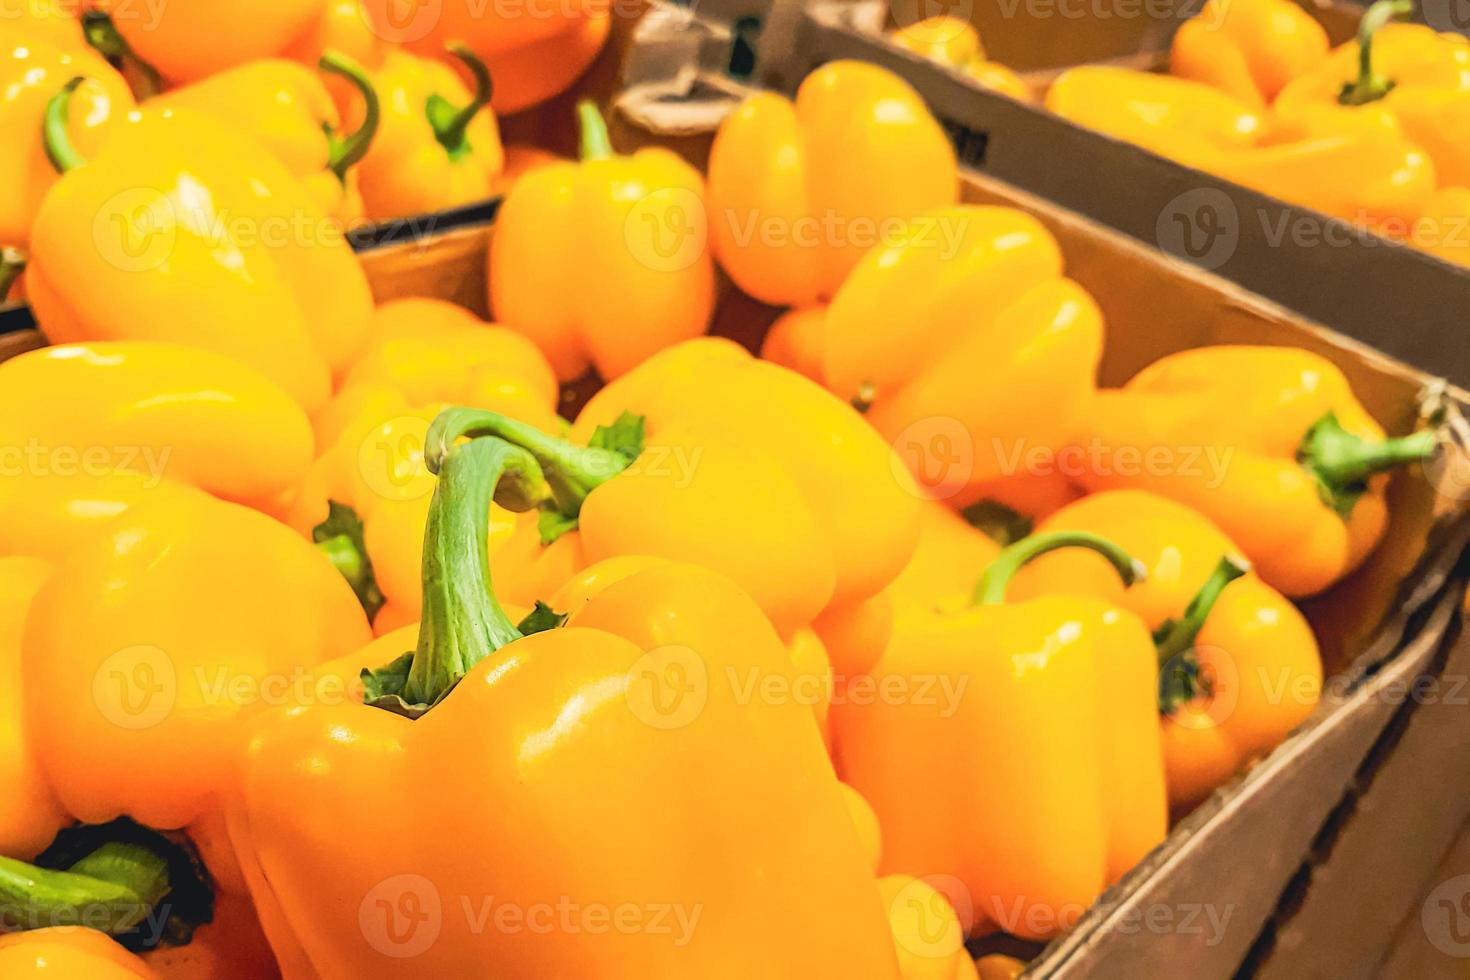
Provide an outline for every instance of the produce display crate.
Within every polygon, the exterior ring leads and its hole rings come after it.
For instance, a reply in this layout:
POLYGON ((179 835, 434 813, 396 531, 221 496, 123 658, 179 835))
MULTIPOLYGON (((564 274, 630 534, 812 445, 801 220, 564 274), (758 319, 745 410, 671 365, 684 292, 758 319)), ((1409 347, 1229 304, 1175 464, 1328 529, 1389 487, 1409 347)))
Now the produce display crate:
MULTIPOLYGON (((1303 899, 1303 886, 1349 852, 1327 847, 1365 796, 1406 776, 1421 778, 1422 752, 1404 730, 1427 729, 1442 742, 1444 723, 1461 717, 1403 697, 1402 691, 1450 669, 1470 669, 1470 644, 1458 644, 1470 539, 1461 449, 1455 448, 1445 466, 1396 476, 1391 490, 1395 523, 1372 562, 1330 592, 1303 606, 1321 641, 1330 681, 1320 709, 1291 739, 1180 822, 1161 847, 1099 901, 1073 931, 1042 949, 1002 938, 978 941, 977 953, 996 949, 1031 957, 1030 977, 1231 976, 1279 964, 1275 976, 1326 976, 1283 952, 1296 939, 1291 910, 1310 911, 1319 889, 1303 899)), ((966 201, 1012 205, 1039 217, 1061 242, 1068 273, 1095 295, 1107 318, 1108 338, 1100 380, 1117 385, 1155 359, 1183 348, 1222 343, 1290 344, 1314 350, 1340 365, 1369 409, 1393 432, 1412 426, 1427 391, 1441 391, 1463 405, 1463 391, 1367 345, 1067 208, 982 172, 968 171, 963 180, 966 201)), ((618 99, 611 119, 615 143, 626 149, 652 142, 671 147, 703 167, 713 130, 748 89, 724 72, 687 71, 672 82, 660 80, 634 48, 630 77, 636 80, 618 99)), ((734 295, 721 305, 716 329, 754 347, 777 311, 734 295)), ((660 47, 688 13, 671 7, 650 13, 644 36, 660 47)), ((1444 793, 1469 800, 1470 766, 1447 781, 1444 793)), ((713 49, 739 33, 694 27, 699 43, 713 49)), ((1442 855, 1442 847, 1433 854, 1405 888, 1416 889, 1442 855)))
MULTIPOLYGON (((1463 329, 1463 310, 1470 306, 1470 271, 1300 206, 1295 206, 1079 126, 1046 111, 983 88, 959 73, 892 44, 883 32, 932 13, 966 14, 979 27, 989 57, 1023 72, 1024 79, 1042 89, 1060 70, 1075 64, 1104 62, 1148 69, 1163 66, 1173 33, 1193 9, 1190 2, 1167 0, 966 0, 942 4, 879 0, 701 0, 693 10, 668 5, 646 19, 641 46, 634 49, 625 76, 630 85, 660 88, 671 101, 681 88, 724 88, 732 66, 762 85, 790 93, 810 70, 833 59, 852 58, 876 63, 900 74, 918 90, 950 134, 963 164, 1027 190, 1177 256, 1408 362, 1470 387, 1470 346, 1445 343, 1463 329), (1064 16, 1062 10, 1094 12, 1090 17, 1064 16), (755 35, 752 56, 741 49, 755 35)), ((1305 5, 1338 43, 1352 36, 1358 7, 1305 5)), ((1445 6, 1460 0, 1432 0, 1425 8, 1436 28, 1454 30, 1458 22, 1445 6)))

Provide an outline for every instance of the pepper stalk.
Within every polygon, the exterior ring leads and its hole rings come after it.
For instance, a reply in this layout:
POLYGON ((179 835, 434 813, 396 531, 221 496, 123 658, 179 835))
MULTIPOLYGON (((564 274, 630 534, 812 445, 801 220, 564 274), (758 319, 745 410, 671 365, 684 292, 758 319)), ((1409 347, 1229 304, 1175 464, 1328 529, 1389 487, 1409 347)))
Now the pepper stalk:
POLYGON ((355 87, 363 99, 364 107, 363 119, 358 128, 345 136, 337 135, 329 124, 324 126, 329 143, 328 170, 345 183, 348 171, 366 156, 379 128, 381 116, 380 99, 364 68, 340 51, 327 50, 319 59, 318 66, 321 71, 343 77, 355 87))
POLYGON ((1397 85, 1396 80, 1383 78, 1374 69, 1372 51, 1376 34, 1390 21, 1407 17, 1413 13, 1413 0, 1378 0, 1365 11, 1360 20, 1358 33, 1359 55, 1359 73, 1356 79, 1343 85, 1338 100, 1343 106, 1359 106, 1368 104, 1383 98, 1397 85))
POLYGON ((1298 448, 1297 459, 1317 480, 1323 500, 1346 520, 1359 499, 1367 490, 1369 477, 1405 464, 1428 459, 1438 451, 1438 434, 1429 428, 1403 437, 1370 442, 1346 430, 1331 411, 1309 429, 1298 448))
POLYGON ((447 152, 451 160, 458 160, 474 150, 467 137, 468 127, 475 117, 490 104, 493 94, 493 81, 487 65, 472 49, 460 42, 452 42, 446 45, 446 50, 466 66, 476 83, 471 102, 462 107, 456 107, 437 92, 429 97, 426 107, 427 118, 437 140, 447 152))
POLYGON ((1060 531, 1034 535, 1004 548, 985 570, 972 593, 971 605, 997 605, 1005 602, 1005 593, 1013 577, 1024 565, 1046 553, 1065 548, 1083 548, 1094 551, 1108 561, 1127 588, 1145 579, 1146 568, 1116 544, 1092 533, 1076 531, 1060 531))
POLYGON ((1245 559, 1226 554, 1220 561, 1204 584, 1192 599, 1179 619, 1165 621, 1154 634, 1160 668, 1159 685, 1160 713, 1168 714, 1207 691, 1208 679, 1201 675, 1194 651, 1198 637, 1226 586, 1250 572, 1250 565, 1245 559))

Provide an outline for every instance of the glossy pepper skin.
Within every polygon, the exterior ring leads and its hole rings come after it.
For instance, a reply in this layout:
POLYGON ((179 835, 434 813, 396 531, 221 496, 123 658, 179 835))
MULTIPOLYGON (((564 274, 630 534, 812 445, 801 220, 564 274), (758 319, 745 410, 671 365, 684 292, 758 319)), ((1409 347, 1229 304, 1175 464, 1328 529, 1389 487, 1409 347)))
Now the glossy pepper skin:
POLYGON ((1117 573, 1130 583, 1139 572, 1127 555, 1093 535, 1052 535, 1032 537, 1007 549, 987 570, 968 605, 938 598, 901 612, 893 640, 872 674, 873 690, 889 696, 850 697, 832 707, 838 773, 873 805, 883 832, 882 872, 932 877, 974 933, 988 922, 1030 940, 1048 938, 1069 926, 1103 889, 1165 835, 1166 811, 1155 697, 1157 671, 1150 637, 1138 618, 1112 605, 1084 596, 1058 595, 1005 604, 1005 585, 1017 566, 1048 550, 1082 544, 1107 554, 1117 573), (1117 781, 1142 769, 1146 773, 1124 785, 1117 781), (1137 790, 1151 776, 1151 793, 1137 790), (908 696, 891 694, 906 685, 908 696))
MULTIPOLYGON (((350 135, 342 135, 338 111, 319 71, 279 57, 254 61, 173 90, 148 102, 150 110, 183 107, 208 114, 249 136, 274 155, 304 185, 320 208, 346 226, 362 220, 363 206, 354 167, 374 141, 378 112, 367 113, 369 122, 350 135)), ((352 82, 360 98, 376 106, 376 96, 362 68, 346 57, 334 52, 323 55, 321 71, 352 82)))
POLYGON ((123 16, 120 10, 113 22, 136 54, 174 84, 188 83, 244 63, 279 54, 311 26, 322 10, 322 0, 261 0, 252 4, 247 16, 213 0, 173 0, 146 15, 123 16))
POLYGON ((1435 452, 1436 436, 1429 430, 1391 441, 1355 398, 1344 374, 1324 358, 1299 348, 1241 346, 1202 347, 1166 357, 1144 369, 1121 389, 1100 392, 1089 416, 1081 482, 1092 491, 1128 488, 1146 490, 1181 502, 1206 516, 1237 544, 1264 581, 1293 598, 1319 593, 1359 566, 1381 538, 1387 521, 1383 470, 1430 457, 1435 452))
POLYGON ((830 299, 866 251, 881 240, 885 229, 917 214, 954 203, 959 189, 954 150, 914 89, 896 75, 869 64, 839 60, 818 68, 803 81, 794 102, 767 92, 751 96, 722 123, 711 149, 709 168, 710 243, 720 264, 744 293, 773 306, 808 306, 830 299))
POLYGON ((489 199, 493 182, 505 163, 495 116, 488 108, 492 79, 480 59, 460 44, 453 51, 476 79, 476 90, 472 93, 447 64, 399 51, 390 51, 373 77, 382 105, 381 129, 360 166, 362 191, 367 214, 377 220, 434 212, 489 199))
MULTIPOLYGON (((456 403, 498 412, 545 430, 556 430, 557 384, 548 364, 532 344, 514 331, 485 323, 458 306, 432 299, 403 299, 384 304, 373 314, 368 347, 346 378, 342 390, 317 418, 320 452, 290 508, 288 522, 307 536, 329 518, 331 502, 350 507, 361 522, 368 561, 384 606, 373 622, 379 632, 416 622, 420 615, 422 542, 434 482, 423 466, 424 434, 443 405, 456 403)), ((491 538, 497 545, 515 527, 511 517, 499 508, 491 538)))
POLYGON ((284 963, 324 978, 371 976, 389 970, 402 977, 491 974, 502 977, 714 977, 839 975, 897 980, 877 891, 819 737, 804 707, 785 699, 738 700, 729 681, 733 671, 789 679, 791 668, 778 638, 748 596, 716 573, 669 564, 624 577, 581 606, 568 626, 523 636, 499 608, 490 582, 484 517, 493 496, 512 509, 531 507, 548 489, 529 455, 491 437, 456 445, 454 428, 429 442, 439 479, 425 545, 423 623, 380 639, 341 665, 343 672, 395 658, 391 669, 364 672, 368 697, 419 718, 360 704, 316 705, 263 717, 245 760, 241 796, 231 815, 232 838, 254 860, 245 870, 284 963), (480 929, 461 911, 458 894, 526 909, 623 907, 701 908, 699 923, 681 938, 656 929, 590 929, 552 917, 549 929, 480 929), (384 913, 423 911, 423 901, 437 902, 431 937, 418 923, 384 913), (367 815, 349 836, 339 833, 343 811, 367 815), (594 828, 578 801, 600 801, 594 828), (696 672, 697 707, 683 681, 696 672))
POLYGON ((51 342, 130 339, 178 341, 228 355, 255 367, 287 391, 310 413, 328 398, 333 370, 344 371, 362 347, 372 301, 365 273, 340 233, 307 192, 270 153, 213 118, 181 109, 140 113, 119 127, 90 162, 66 153, 65 174, 44 198, 34 225, 26 288, 39 323, 51 342), (94 229, 82 242, 75 232, 80 227, 94 229))
POLYGON ((1120 490, 1096 494, 1061 510, 1039 526, 1037 532, 1080 531, 1095 533, 1119 544, 1147 568, 1145 580, 1124 591, 1105 564, 1091 555, 1063 550, 1040 558, 1018 574, 1011 593, 1018 598, 1061 594, 1094 596, 1132 611, 1154 632, 1166 683, 1178 672, 1186 672, 1187 691, 1168 688, 1160 693, 1163 748, 1170 805, 1177 811, 1192 807, 1254 758, 1266 754, 1311 714, 1320 697, 1322 667, 1317 643, 1304 617, 1289 600, 1239 565, 1222 573, 1222 563, 1237 553, 1234 543, 1205 517, 1176 502, 1138 490, 1120 490), (1191 622, 1187 612, 1203 592, 1214 605, 1200 610, 1200 622, 1191 622))
POLYGON ((714 305, 714 269, 705 245, 706 221, 704 180, 694 169, 666 148, 644 148, 629 156, 614 154, 598 109, 587 101, 577 106, 582 136, 581 162, 552 163, 529 172, 510 189, 501 208, 490 249, 489 274, 490 303, 498 320, 528 335, 546 354, 561 380, 573 380, 592 367, 606 380, 618 378, 664 348, 705 333, 714 305))
POLYGON ((956 70, 985 86, 1024 102, 1035 101, 1035 96, 1020 76, 1006 66, 987 60, 983 44, 975 28, 965 20, 946 15, 936 15, 895 31, 890 36, 892 41, 899 46, 956 70))
POLYGON ((1102 313, 1084 288, 1064 276, 1061 251, 1054 238, 1035 218, 1014 209, 989 206, 958 206, 918 216, 898 243, 871 251, 854 269, 827 309, 823 329, 822 372, 828 389, 863 406, 867 418, 910 465, 919 484, 936 496, 952 496, 967 486, 1013 475, 1020 454, 1061 447, 1074 436, 1091 402, 1103 336, 1102 313), (1004 366, 1008 380, 1005 386, 975 385, 973 370, 976 363, 1004 366), (948 453, 934 443, 942 438, 952 444, 948 453))
POLYGON ((79 36, 65 47, 22 24, 0 28, 0 124, 11 143, 0 161, 0 180, 7 189, 0 203, 0 244, 23 248, 29 243, 31 227, 44 194, 57 181, 57 173, 47 157, 42 143, 42 122, 48 100, 75 76, 85 78, 73 95, 67 118, 68 133, 80 152, 92 155, 121 117, 133 108, 134 100, 124 79, 99 55, 82 44, 79 36))
POLYGON ((1317 69, 1326 58, 1330 46, 1326 31, 1306 10, 1290 0, 1244 0, 1227 2, 1212 0, 1194 17, 1181 26, 1172 43, 1169 71, 1175 75, 1212 85, 1259 109, 1271 103, 1286 85, 1301 76, 1317 69))
MULTIPOLYGON (((208 351, 167 343, 105 342, 40 348, 0 363, 0 446, 17 476, 0 481, 0 499, 8 515, 17 507, 29 517, 7 523, 0 540, 33 540, 53 548, 72 536, 54 523, 36 518, 37 510, 18 501, 28 494, 44 507, 66 498, 58 489, 48 496, 48 487, 123 470, 137 477, 115 476, 116 493, 143 495, 164 480, 193 485, 215 495, 244 503, 261 503, 299 483, 311 462, 313 441, 310 424, 300 407, 264 376, 245 365, 208 351)), ((95 505, 79 509, 77 515, 99 520, 116 515, 114 510, 99 515, 95 505)))
POLYGON ((99 931, 82 926, 65 926, 0 936, 0 973, 7 977, 47 980, 64 977, 86 977, 92 980, 161 980, 160 975, 149 968, 145 962, 99 931))
POLYGON ((1336 115, 1343 126, 1354 127, 1357 115, 1387 112, 1398 123, 1404 137, 1429 155, 1441 186, 1470 184, 1470 136, 1466 136, 1464 123, 1470 119, 1470 41, 1457 35, 1440 34, 1423 25, 1386 23, 1391 17, 1405 14, 1413 7, 1405 2, 1376 3, 1364 16, 1359 39, 1337 49, 1315 70, 1296 79, 1281 92, 1272 111, 1287 121, 1308 113, 1336 115))

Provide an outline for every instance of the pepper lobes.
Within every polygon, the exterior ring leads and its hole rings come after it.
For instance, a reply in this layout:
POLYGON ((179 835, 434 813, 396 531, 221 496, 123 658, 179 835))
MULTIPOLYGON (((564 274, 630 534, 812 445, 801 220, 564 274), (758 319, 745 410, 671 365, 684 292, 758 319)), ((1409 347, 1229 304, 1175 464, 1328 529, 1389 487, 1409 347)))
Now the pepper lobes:
POLYGON ((1015 475, 1016 460, 1037 449, 1057 450, 1075 435, 1090 405, 1103 341, 1102 313, 1084 288, 1064 276, 1061 250, 1052 236, 1034 217, 1007 207, 959 206, 919 215, 899 242, 873 250, 856 266, 827 309, 822 328, 822 368, 826 386, 838 396, 862 404, 867 418, 911 466, 920 485, 935 496, 952 496, 971 485, 1015 475), (974 364, 1003 367, 1008 380, 1004 387, 975 384, 974 364))
POLYGON ((1183 24, 1173 38, 1169 69, 1174 75, 1210 84, 1257 108, 1270 104, 1287 84, 1318 67, 1328 57, 1329 41, 1325 29, 1304 9, 1289 0, 1214 0, 1205 4, 1200 13, 1183 24))
POLYGON ((320 15, 323 0, 260 0, 252 5, 247 13, 223 7, 214 0, 173 0, 144 15, 115 16, 116 27, 136 54, 174 84, 191 82, 244 63, 279 54, 308 29, 320 15))
POLYGON ((162 112, 142 111, 116 130, 93 159, 85 162, 63 151, 68 171, 46 195, 34 223, 26 286, 39 324, 52 342, 125 339, 174 340, 227 354, 253 366, 289 392, 310 413, 328 398, 333 370, 344 371, 363 344, 371 297, 365 274, 342 237, 301 186, 270 153, 213 118, 180 108, 162 112))
POLYGON ((721 266, 742 292, 771 305, 807 306, 830 299, 866 251, 883 239, 891 224, 955 202, 958 194, 957 163, 947 138, 916 92, 899 77, 874 65, 838 60, 818 68, 803 81, 794 102, 767 92, 748 97, 720 126, 711 149, 709 165, 710 244, 721 266))
POLYGON ((574 380, 592 366, 607 381, 617 378, 666 347, 699 336, 707 329, 714 305, 714 269, 705 245, 707 232, 704 181, 694 169, 666 148, 643 148, 629 156, 613 154, 602 117, 590 102, 577 106, 582 129, 582 161, 550 163, 525 174, 508 192, 498 217, 489 257, 490 304, 498 320, 528 335, 544 351, 561 380, 574 380))
POLYGON ((1264 581, 1293 598, 1319 593, 1359 566, 1381 538, 1387 521, 1383 470, 1428 458, 1436 451, 1436 434, 1426 430, 1398 440, 1384 440, 1383 431, 1357 400, 1342 372, 1320 355, 1294 348, 1239 345, 1198 348, 1167 356, 1144 369, 1121 389, 1100 392, 1087 419, 1079 481, 1091 491, 1128 488, 1146 490, 1181 502, 1208 518, 1239 546, 1264 581))
POLYGON ((533 505, 546 488, 531 456, 496 439, 431 434, 430 465, 439 475, 425 546, 423 623, 383 638, 331 670, 394 660, 387 669, 364 672, 365 693, 374 704, 315 705, 262 718, 249 752, 230 825, 255 896, 283 958, 324 978, 370 976, 388 967, 406 977, 491 972, 498 976, 665 977, 810 976, 826 972, 894 980, 897 974, 876 887, 831 768, 806 712, 790 699, 739 699, 730 678, 746 671, 783 680, 791 670, 779 640, 751 600, 725 578, 695 566, 661 565, 618 580, 581 606, 568 626, 523 637, 500 610, 490 581, 484 516, 492 497, 517 510, 533 505), (570 926, 513 930, 479 929, 453 896, 491 897, 524 910, 659 908, 700 917, 680 938, 667 929, 595 929, 570 926), (364 815, 347 838, 339 832, 344 810, 364 815), (600 800, 595 829, 575 802, 600 800), (392 840, 395 847, 362 849, 366 843, 392 840))
POLYGON ((872 804, 883 832, 882 873, 921 876, 945 893, 971 934, 991 923, 1023 938, 1045 939, 1067 928, 1110 882, 1117 879, 1166 834, 1167 815, 1155 699, 1157 673, 1149 634, 1135 615, 1086 596, 1052 595, 1005 604, 1005 587, 1019 565, 1052 549, 1083 545, 1103 553, 1126 583, 1138 578, 1137 564, 1114 545, 1095 536, 1052 534, 1027 539, 1007 549, 987 568, 968 605, 947 595, 901 604, 893 639, 869 677, 875 696, 848 697, 832 707, 838 774, 872 804))
POLYGON ((1240 565, 1221 573, 1222 563, 1237 553, 1234 543, 1204 517, 1171 500, 1135 489, 1098 493, 1058 511, 1038 527, 1038 533, 1085 530, 1117 542, 1148 569, 1146 579, 1125 591, 1101 559, 1075 551, 1060 551, 1040 558, 1019 573, 1012 590, 1017 599, 1055 594, 1090 595, 1135 612, 1155 634, 1166 682, 1178 672, 1186 683, 1160 690, 1162 741, 1170 805, 1178 811, 1195 805, 1252 759, 1270 751, 1313 712, 1320 696, 1323 664, 1310 625, 1291 602, 1240 565), (1212 605, 1198 606, 1196 597, 1208 589, 1212 605))

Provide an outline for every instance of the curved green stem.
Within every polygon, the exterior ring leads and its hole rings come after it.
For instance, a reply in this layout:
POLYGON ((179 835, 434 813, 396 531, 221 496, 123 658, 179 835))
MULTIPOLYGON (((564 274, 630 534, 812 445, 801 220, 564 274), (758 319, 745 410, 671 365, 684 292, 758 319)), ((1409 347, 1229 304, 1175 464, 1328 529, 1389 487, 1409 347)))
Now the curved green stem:
POLYGON ((328 50, 319 59, 318 66, 321 71, 345 78, 356 88, 363 98, 364 110, 362 122, 356 130, 344 137, 338 136, 328 127, 329 155, 327 168, 341 180, 345 181, 348 170, 367 155, 380 124, 381 110, 379 97, 365 69, 350 58, 340 52, 328 50))
POLYGON ((81 925, 114 935, 128 932, 141 923, 170 892, 167 860, 146 848, 133 844, 114 842, 103 845, 64 871, 44 869, 10 858, 0 857, 0 920, 10 929, 33 929, 67 925, 81 925))
POLYGON ((437 93, 430 96, 426 107, 427 117, 438 141, 445 149, 453 161, 459 159, 472 150, 467 135, 468 126, 479 113, 489 105, 493 94, 493 81, 488 68, 482 59, 463 43, 451 42, 445 48, 467 67, 476 82, 472 100, 469 104, 458 108, 437 93))
POLYGON ((1202 689, 1205 680, 1200 676, 1198 661, 1192 654, 1198 637, 1226 586, 1250 572, 1250 565, 1243 558, 1225 554, 1201 588, 1192 599, 1179 619, 1165 621, 1154 634, 1160 673, 1159 703, 1161 712, 1167 714, 1196 697, 1202 689))
POLYGON ((429 429, 425 444, 425 462, 433 472, 461 437, 496 436, 529 452, 540 466, 558 510, 569 518, 576 518, 588 494, 594 489, 625 470, 632 461, 625 455, 613 450, 593 446, 583 447, 549 435, 532 426, 493 412, 463 408, 453 408, 441 413, 429 429))
POLYGON ((1383 98, 1396 85, 1396 81, 1379 76, 1374 70, 1372 54, 1373 42, 1379 30, 1392 20, 1409 16, 1413 11, 1413 0, 1376 0, 1361 17, 1358 34, 1359 54, 1359 74, 1356 80, 1344 84, 1339 95, 1340 104, 1348 106, 1361 106, 1383 98))
POLYGON ((527 510, 546 495, 544 477, 531 454, 498 438, 479 438, 452 447, 437 463, 438 483, 430 506, 423 547, 423 610, 416 649, 405 664, 402 659, 379 670, 364 672, 364 682, 371 701, 415 717, 438 703, 479 661, 522 636, 494 597, 488 554, 488 512, 492 500, 512 509, 527 510))
POLYGON ((1006 590, 1015 574, 1029 561, 1054 550, 1077 547, 1089 549, 1101 555, 1112 565, 1127 587, 1145 579, 1145 567, 1115 544, 1095 534, 1077 531, 1063 531, 1034 535, 1005 548, 983 573, 972 594, 972 605, 990 605, 1004 603, 1006 590))
POLYGON ((96 10, 89 10, 82 13, 81 21, 84 38, 89 45, 110 61, 120 64, 124 69, 133 68, 142 82, 135 83, 136 95, 140 101, 157 95, 163 88, 162 76, 154 67, 140 58, 117 29, 109 14, 96 10))
POLYGON ((334 500, 328 500, 328 517, 312 529, 312 539, 318 550, 324 553, 352 588, 367 616, 369 623, 373 622, 386 600, 378 584, 365 540, 365 528, 355 509, 334 500))
POLYGON ((8 246, 0 249, 0 305, 5 302, 16 281, 24 270, 27 263, 27 257, 25 253, 18 249, 8 246))
POLYGON ((1407 436, 1371 442, 1346 430, 1330 411, 1309 429, 1298 448, 1297 459, 1318 481, 1323 500, 1345 519, 1350 516, 1357 501, 1367 489, 1369 477, 1405 464, 1430 459, 1438 450, 1438 435, 1433 429, 1425 429, 1407 436))
POLYGON ((71 141, 69 130, 69 113, 71 98, 76 89, 86 80, 79 76, 73 78, 47 102, 42 121, 43 145, 48 159, 59 174, 63 174, 86 163, 71 141))
POLYGON ((582 160, 596 160, 611 157, 613 153, 609 134, 605 120, 594 102, 588 99, 578 100, 576 111, 580 132, 580 156, 582 160))

